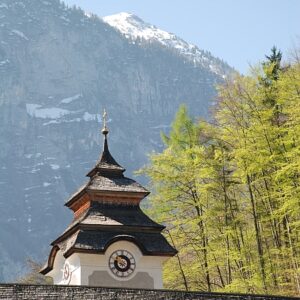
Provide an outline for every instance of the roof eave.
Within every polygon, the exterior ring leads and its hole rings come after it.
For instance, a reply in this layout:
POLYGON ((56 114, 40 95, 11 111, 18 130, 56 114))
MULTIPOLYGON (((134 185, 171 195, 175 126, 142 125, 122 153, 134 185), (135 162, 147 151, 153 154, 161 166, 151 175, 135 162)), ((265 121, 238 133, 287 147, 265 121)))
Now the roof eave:
POLYGON ((105 194, 103 195, 114 194, 124 195, 127 197, 132 196, 136 196, 140 195, 141 200, 148 196, 150 193, 150 192, 146 190, 144 191, 133 191, 115 190, 102 189, 100 190, 92 188, 86 188, 86 191, 90 193, 97 194, 105 194))
POLYGON ((80 223, 75 223, 73 227, 70 228, 62 234, 49 245, 54 246, 58 246, 56 245, 69 237, 69 236, 82 229, 97 230, 101 229, 105 231, 115 231, 127 229, 132 228, 136 228, 138 227, 141 232, 161 232, 165 229, 165 225, 160 225, 156 227, 152 226, 145 226, 143 227, 135 225, 106 225, 100 224, 102 225, 88 224, 83 224, 79 222, 80 223))
POLYGON ((38 272, 44 275, 48 274, 49 272, 53 270, 54 261, 57 253, 59 250, 59 248, 56 244, 51 250, 51 252, 50 252, 46 266, 45 266, 38 272))
POLYGON ((76 193, 72 196, 71 197, 64 205, 65 206, 69 208, 70 208, 75 201, 81 197, 86 193, 87 193, 87 185, 88 187, 87 183, 84 188, 78 192, 76 193))
MULTIPOLYGON (((91 249, 84 249, 75 247, 71 247, 68 251, 65 252, 63 256, 66 258, 70 257, 72 254, 77 253, 100 254, 104 254, 106 250, 106 249, 97 250, 91 249)), ((156 256, 167 257, 171 257, 175 256, 178 252, 176 249, 175 251, 169 252, 168 253, 164 252, 151 252, 153 253, 143 251, 143 255, 146 256, 156 256)))
POLYGON ((53 267, 51 267, 47 265, 47 266, 40 270, 39 273, 43 275, 47 275, 49 272, 53 270, 53 267))
POLYGON ((98 166, 96 165, 94 168, 89 171, 86 175, 88 177, 92 177, 98 173, 98 172, 101 173, 101 172, 103 173, 120 174, 123 176, 122 174, 126 171, 126 169, 122 167, 114 167, 110 168, 98 166))

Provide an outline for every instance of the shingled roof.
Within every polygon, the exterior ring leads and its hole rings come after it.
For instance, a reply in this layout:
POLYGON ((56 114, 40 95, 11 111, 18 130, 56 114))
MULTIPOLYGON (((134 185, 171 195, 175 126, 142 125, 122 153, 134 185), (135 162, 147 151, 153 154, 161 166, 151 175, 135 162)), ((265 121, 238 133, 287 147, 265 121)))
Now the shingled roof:
POLYGON ((109 192, 126 193, 131 193, 140 194, 142 199, 149 194, 149 191, 142 186, 137 182, 129 178, 123 176, 117 177, 107 177, 110 175, 108 174, 105 175, 107 176, 95 175, 87 183, 82 186, 66 201, 65 205, 68 207, 84 194, 90 191, 95 192, 101 193, 109 192))
POLYGON ((107 136, 108 131, 105 131, 103 151, 98 161, 91 171, 86 176, 90 177, 89 181, 82 186, 66 201, 65 205, 68 207, 72 204, 85 193, 90 192, 96 191, 99 193, 109 192, 124 193, 135 193, 141 195, 141 199, 148 195, 149 191, 133 179, 128 178, 123 175, 125 169, 118 164, 112 156, 109 151, 108 147, 107 136))
POLYGON ((164 237, 159 233, 139 232, 135 232, 125 233, 122 231, 102 231, 94 230, 80 229, 69 237, 58 244, 65 257, 69 256, 74 252, 100 253, 104 253, 108 246, 114 242, 120 240, 125 240, 130 241, 136 244, 144 255, 174 256, 177 252, 173 247, 171 247, 164 237))
POLYGON ((106 174, 108 171, 111 175, 114 173, 116 173, 120 175, 125 171, 125 169, 117 163, 110 153, 108 146, 107 137, 108 131, 107 129, 102 131, 104 134, 104 142, 103 151, 100 157, 95 166, 87 175, 87 176, 92 177, 98 172, 99 173, 106 174))
POLYGON ((149 230, 161 231, 166 227, 155 222, 146 215, 141 209, 138 205, 129 206, 119 205, 107 205, 100 203, 96 202, 92 202, 91 206, 79 217, 73 220, 73 221, 65 231, 64 234, 79 224, 92 226, 96 225, 111 226, 127 226, 136 227, 141 229, 146 228, 149 230))

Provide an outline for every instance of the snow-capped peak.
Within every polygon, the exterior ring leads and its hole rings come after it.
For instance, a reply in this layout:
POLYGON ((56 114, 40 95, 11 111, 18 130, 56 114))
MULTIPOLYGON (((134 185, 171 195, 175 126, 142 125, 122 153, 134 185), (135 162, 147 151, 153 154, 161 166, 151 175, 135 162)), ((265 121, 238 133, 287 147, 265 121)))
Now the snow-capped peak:
POLYGON ((127 13, 122 11, 121 13, 108 16, 103 18, 103 21, 107 23, 113 27, 117 29, 128 38, 136 39, 139 38, 146 40, 157 40, 164 44, 166 40, 171 40, 176 39, 176 36, 165 31, 161 30, 154 26, 145 22, 134 14, 127 13))
POLYGON ((174 49, 178 53, 190 61, 197 65, 201 65, 204 67, 209 68, 213 72, 225 78, 227 72, 219 65, 223 64, 220 60, 213 57, 208 53, 200 49, 196 46, 185 41, 173 34, 160 29, 153 25, 145 22, 134 14, 123 12, 120 13, 104 17, 103 16, 103 21, 119 31, 127 38, 131 40, 135 40, 139 39, 152 42, 157 42, 166 47, 174 49))

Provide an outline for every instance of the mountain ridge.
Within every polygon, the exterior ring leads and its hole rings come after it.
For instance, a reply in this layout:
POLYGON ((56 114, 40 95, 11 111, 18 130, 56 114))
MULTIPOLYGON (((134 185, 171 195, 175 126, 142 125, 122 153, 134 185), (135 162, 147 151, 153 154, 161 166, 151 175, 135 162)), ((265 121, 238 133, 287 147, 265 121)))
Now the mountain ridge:
POLYGON ((229 66, 221 60, 212 56, 209 52, 201 50, 195 45, 187 42, 176 35, 160 29, 153 25, 144 21, 134 14, 125 12, 103 17, 102 20, 117 30, 127 38, 133 42, 135 42, 140 39, 144 41, 157 42, 166 47, 172 49, 196 65, 198 64, 204 67, 209 67, 211 71, 221 76, 225 79, 228 74, 225 69, 229 66))

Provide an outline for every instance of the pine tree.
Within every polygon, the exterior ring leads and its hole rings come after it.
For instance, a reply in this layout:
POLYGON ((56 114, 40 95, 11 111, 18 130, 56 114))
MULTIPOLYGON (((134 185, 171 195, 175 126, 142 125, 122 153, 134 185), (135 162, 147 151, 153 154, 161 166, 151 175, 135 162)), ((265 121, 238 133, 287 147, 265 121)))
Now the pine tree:
POLYGON ((273 46, 271 49, 271 55, 266 55, 267 61, 262 64, 265 66, 272 66, 271 75, 272 79, 274 80, 278 80, 279 76, 279 72, 281 69, 282 52, 279 50, 277 50, 276 46, 273 46))

